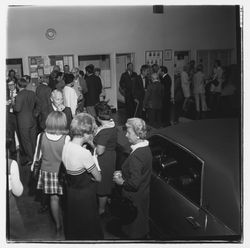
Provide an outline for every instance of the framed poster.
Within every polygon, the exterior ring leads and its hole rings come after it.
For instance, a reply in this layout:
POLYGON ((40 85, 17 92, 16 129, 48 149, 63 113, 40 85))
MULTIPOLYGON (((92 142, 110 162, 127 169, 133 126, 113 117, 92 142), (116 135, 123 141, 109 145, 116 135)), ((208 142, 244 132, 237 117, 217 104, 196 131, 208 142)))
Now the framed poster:
POLYGON ((28 59, 29 66, 29 70, 31 78, 37 78, 42 74, 43 76, 43 73, 44 61, 42 56, 29 56, 28 59), (39 68, 39 72, 38 70, 39 68))
POLYGON ((154 50, 150 51, 146 51, 145 54, 145 62, 147 65, 151 65, 156 64, 160 66, 162 65, 163 61, 163 51, 161 50, 154 50))
POLYGON ((172 50, 170 49, 165 49, 164 54, 164 60, 172 60, 172 50))

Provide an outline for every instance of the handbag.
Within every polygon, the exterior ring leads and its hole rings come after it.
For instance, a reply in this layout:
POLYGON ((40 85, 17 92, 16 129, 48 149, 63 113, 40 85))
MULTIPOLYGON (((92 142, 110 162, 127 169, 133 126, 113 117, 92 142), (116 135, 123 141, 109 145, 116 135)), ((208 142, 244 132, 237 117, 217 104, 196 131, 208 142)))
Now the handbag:
POLYGON ((33 177, 36 179, 38 179, 39 173, 41 168, 42 158, 39 159, 40 152, 41 148, 41 143, 43 134, 42 132, 39 138, 39 141, 37 150, 36 157, 34 164, 33 171, 33 177))
POLYGON ((129 224, 133 222, 136 219, 138 212, 137 208, 132 201, 128 198, 124 196, 117 190, 116 191, 113 195, 112 194, 110 206, 110 210, 113 216, 114 216, 120 220, 122 224, 129 224))
POLYGON ((65 166, 63 162, 62 161, 59 168, 58 177, 59 183, 64 186, 68 185, 67 184, 67 178, 66 174, 67 176, 67 171, 65 166))

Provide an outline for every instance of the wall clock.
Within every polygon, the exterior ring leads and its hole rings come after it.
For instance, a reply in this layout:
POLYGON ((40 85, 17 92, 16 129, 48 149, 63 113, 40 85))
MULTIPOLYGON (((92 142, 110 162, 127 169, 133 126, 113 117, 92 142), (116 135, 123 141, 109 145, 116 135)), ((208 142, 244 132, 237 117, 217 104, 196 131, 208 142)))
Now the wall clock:
POLYGON ((48 39, 51 40, 55 39, 56 35, 56 33, 55 29, 51 28, 49 28, 48 30, 47 28, 46 34, 45 34, 48 39))

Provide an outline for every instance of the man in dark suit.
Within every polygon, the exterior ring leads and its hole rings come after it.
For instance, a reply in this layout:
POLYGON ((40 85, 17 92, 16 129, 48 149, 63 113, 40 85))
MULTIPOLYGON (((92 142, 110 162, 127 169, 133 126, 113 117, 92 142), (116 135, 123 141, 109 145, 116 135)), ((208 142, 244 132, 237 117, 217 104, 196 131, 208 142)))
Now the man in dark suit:
MULTIPOLYGON (((72 112, 70 107, 66 107, 63 103, 64 102, 63 95, 62 91, 55 89, 57 90, 52 91, 51 94, 50 99, 50 103, 48 108, 49 110, 48 114, 52 112, 53 111, 61 111, 66 115, 67 123, 67 129, 71 128, 70 127, 71 122, 73 118, 72 116, 72 112)), ((47 116, 48 116, 47 114, 46 118, 47 120, 47 116)))
POLYGON ((135 104, 133 94, 133 82, 134 78, 138 75, 133 71, 133 65, 132 63, 128 63, 126 72, 124 72, 121 76, 119 84, 120 87, 119 88, 120 93, 124 96, 125 100, 125 106, 126 110, 127 118, 133 117, 135 112, 135 104))
POLYGON ((86 76, 85 78, 87 86, 88 91, 87 92, 85 95, 86 102, 86 106, 87 112, 93 116, 94 117, 96 117, 95 105, 100 101, 100 95, 102 91, 102 85, 100 77, 94 75, 94 67, 93 65, 89 65, 85 67, 86 72, 86 76))
POLYGON ((167 67, 163 66, 160 67, 160 72, 161 82, 164 88, 163 104, 162 113, 162 121, 164 126, 169 126, 170 124, 170 119, 171 101, 171 90, 172 80, 168 73, 168 71, 167 67))
POLYGON ((17 155, 15 138, 15 134, 17 131, 16 117, 13 111, 13 107, 15 103, 15 98, 17 94, 17 92, 16 85, 14 81, 10 81, 7 83, 6 92, 6 101, 7 99, 6 106, 6 139, 12 140, 11 141, 9 149, 10 153, 10 158, 17 160, 17 155))
POLYGON ((148 124, 153 127, 157 128, 161 127, 162 122, 161 117, 162 109, 163 95, 164 97, 163 87, 162 83, 160 81, 157 73, 152 73, 151 78, 151 82, 148 86, 147 91, 146 91, 143 103, 143 109, 147 110, 148 120, 148 124))
POLYGON ((60 67, 57 65, 56 64, 53 68, 53 70, 50 75, 49 77, 49 81, 48 85, 52 90, 56 89, 56 85, 58 82, 56 78, 58 73, 59 71, 60 73, 60 67))
POLYGON ((36 96, 34 92, 26 89, 27 81, 22 77, 18 82, 19 93, 17 94, 15 103, 14 108, 15 113, 16 111, 17 119, 17 125, 20 143, 21 153, 21 160, 23 164, 25 163, 30 164, 32 163, 35 150, 37 133, 36 126, 35 110, 36 100, 36 96))
POLYGON ((145 114, 143 111, 143 102, 146 90, 149 83, 149 80, 147 76, 148 72, 148 66, 146 65, 142 65, 140 71, 140 75, 138 75, 134 78, 132 90, 133 94, 134 102, 135 100, 136 106, 135 117, 137 117, 145 119, 145 114))
POLYGON ((71 81, 72 77, 74 78, 72 72, 71 74, 69 65, 64 65, 63 70, 64 68, 63 76, 63 80, 66 82, 71 81))
POLYGON ((50 111, 49 108, 51 104, 50 95, 51 97, 51 89, 48 85, 48 80, 45 76, 40 79, 41 80, 39 85, 36 90, 37 101, 37 111, 39 114, 38 121, 39 131, 43 131, 45 129, 45 125, 46 119, 50 111))

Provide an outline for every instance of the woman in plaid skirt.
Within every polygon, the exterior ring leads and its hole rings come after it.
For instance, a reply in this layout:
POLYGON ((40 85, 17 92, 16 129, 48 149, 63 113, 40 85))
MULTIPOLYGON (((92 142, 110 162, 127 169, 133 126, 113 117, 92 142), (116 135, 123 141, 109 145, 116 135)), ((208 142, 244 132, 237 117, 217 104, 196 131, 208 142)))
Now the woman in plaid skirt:
MULTIPOLYGON (((50 204, 52 215, 54 219, 56 226, 56 234, 59 235, 62 230, 62 223, 59 206, 59 198, 63 193, 63 188, 58 179, 58 175, 59 169, 62 159, 62 151, 64 144, 68 142, 71 138, 66 134, 68 133, 67 126, 67 120, 64 112, 54 111, 48 115, 46 122, 46 128, 44 133, 38 135, 37 142, 37 146, 41 135, 41 141, 40 158, 42 158, 41 169, 39 175, 37 186, 37 189, 42 189, 43 193, 50 196, 50 204)), ((31 169, 33 171, 33 163, 31 169)), ((37 154, 37 147, 36 152, 37 154)))

